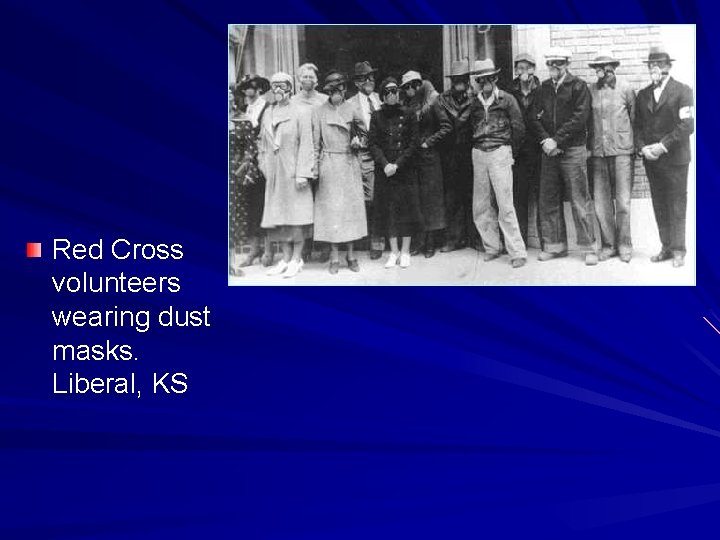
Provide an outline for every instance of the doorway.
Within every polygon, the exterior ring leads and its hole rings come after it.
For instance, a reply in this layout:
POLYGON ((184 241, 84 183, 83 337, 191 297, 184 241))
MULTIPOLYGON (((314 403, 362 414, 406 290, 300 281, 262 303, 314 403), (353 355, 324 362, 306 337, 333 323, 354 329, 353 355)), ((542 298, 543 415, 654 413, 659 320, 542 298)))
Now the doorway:
MULTIPOLYGON (((299 33, 301 63, 306 61, 315 63, 319 67, 321 74, 320 87, 322 87, 322 77, 331 69, 337 69, 353 76, 355 62, 369 61, 373 68, 380 70, 377 74, 377 86, 386 76, 395 76, 399 82, 402 74, 409 70, 419 71, 423 77, 431 81, 437 90, 441 92, 443 88, 443 31, 441 25, 389 25, 347 26, 306 25, 299 33)), ((349 90, 354 93, 354 85, 349 85, 349 90)))

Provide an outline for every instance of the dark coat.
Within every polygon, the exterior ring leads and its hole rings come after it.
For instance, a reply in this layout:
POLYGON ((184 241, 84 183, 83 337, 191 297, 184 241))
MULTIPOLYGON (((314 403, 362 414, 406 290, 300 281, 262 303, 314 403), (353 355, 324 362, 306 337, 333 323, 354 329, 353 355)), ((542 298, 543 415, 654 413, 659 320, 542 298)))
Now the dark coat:
POLYGON ((445 228, 446 223, 442 166, 438 145, 452 132, 452 126, 445 111, 435 99, 427 108, 420 108, 421 103, 417 103, 415 109, 419 117, 419 142, 421 146, 418 150, 417 157, 418 177, 424 225, 426 232, 445 228), (427 148, 422 148, 423 143, 427 144, 427 148))
POLYGON ((372 113, 368 138, 368 148, 375 163, 375 200, 373 205, 374 217, 374 234, 378 236, 410 236, 422 230, 423 224, 420 206, 417 170, 414 162, 419 145, 418 123, 415 112, 400 106, 390 107, 383 105, 380 109, 372 113), (384 167, 391 162, 398 166, 396 174, 389 178, 385 176, 384 167))
POLYGON ((514 97, 509 93, 498 89, 496 98, 486 111, 479 99, 474 99, 471 106, 470 119, 473 131, 473 147, 486 151, 490 151, 505 145, 511 146, 514 154, 518 151, 525 134, 525 126, 521 112, 514 97))
POLYGON ((656 164, 667 163, 677 165, 688 164, 691 159, 689 137, 694 131, 693 93, 690 87, 670 77, 660 97, 659 103, 654 104, 653 84, 643 88, 638 94, 636 102, 635 121, 635 147, 639 152, 644 146, 660 142, 667 148, 668 152, 660 157, 656 164))
POLYGON ((586 82, 568 72, 556 93, 552 79, 545 80, 541 85, 538 94, 531 107, 529 115, 530 127, 539 143, 548 138, 553 138, 561 149, 587 145, 588 125, 591 115, 591 95, 586 82))
POLYGON ((467 149, 471 144, 471 126, 469 120, 470 107, 472 102, 472 98, 467 98, 463 101, 458 101, 453 95, 452 90, 448 90, 439 96, 437 102, 444 111, 450 122, 452 127, 452 133, 444 138, 440 143, 440 152, 447 150, 451 152, 461 146, 468 154, 471 153, 467 149))
POLYGON ((512 82, 510 92, 516 100, 520 109, 524 121, 526 126, 525 136, 521 145, 522 149, 527 151, 532 150, 539 153, 541 149, 539 143, 530 127, 529 115, 533 105, 538 96, 541 84, 539 78, 533 74, 530 94, 524 95, 520 79, 516 77, 512 82))

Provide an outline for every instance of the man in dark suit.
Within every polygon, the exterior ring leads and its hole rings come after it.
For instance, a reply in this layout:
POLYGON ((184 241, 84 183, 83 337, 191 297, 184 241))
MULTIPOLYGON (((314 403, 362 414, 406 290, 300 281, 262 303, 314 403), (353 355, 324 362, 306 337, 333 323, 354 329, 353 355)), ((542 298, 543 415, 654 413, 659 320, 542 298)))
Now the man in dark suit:
POLYGON ((683 266, 686 250, 685 241, 688 169, 691 158, 689 137, 694 131, 693 91, 690 87, 673 79, 669 74, 673 60, 662 47, 651 47, 647 62, 652 84, 639 91, 636 104, 635 133, 636 148, 643 159, 650 186, 655 216, 662 245, 660 253, 650 258, 654 263, 672 259, 674 268, 683 266))

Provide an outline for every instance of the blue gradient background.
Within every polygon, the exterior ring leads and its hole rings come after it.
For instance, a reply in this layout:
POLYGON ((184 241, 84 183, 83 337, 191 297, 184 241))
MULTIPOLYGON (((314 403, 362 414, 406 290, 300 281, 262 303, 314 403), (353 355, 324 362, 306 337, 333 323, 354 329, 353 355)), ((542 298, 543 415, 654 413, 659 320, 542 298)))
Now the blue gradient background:
MULTIPOLYGON (((484 22, 697 22, 698 97, 718 87, 715 31, 718 27, 710 2, 631 1, 455 4, 428 1, 284 2, 224 3, 175 0, 132 4, 3 2, 0 38, 0 159, 2 235, 2 370, 0 374, 0 538, 241 538, 246 539, 493 538, 720 538, 720 337, 701 318, 718 323, 718 251, 712 239, 717 225, 717 155, 697 136, 698 218, 697 288, 362 288, 352 289, 228 288, 226 274, 226 24, 230 22, 405 23, 484 22), (192 388, 183 398, 51 398, 51 343, 105 340, 131 343, 140 357, 135 370, 143 381, 154 371, 186 371, 192 388), (170 305, 213 309, 212 327, 201 331, 169 329, 140 334, 131 329, 55 330, 49 314, 51 307, 158 309, 170 305), (180 263, 54 262, 47 256, 51 238, 65 236, 81 243, 123 237, 136 241, 183 243, 187 255, 180 263), (83 272, 181 276, 183 289, 180 295, 83 296, 54 294, 49 275, 83 272), (44 241, 46 257, 40 260, 24 259, 25 241, 44 241)), ((718 126, 718 108, 701 106, 698 126, 718 126)), ((129 367, 103 364, 84 368, 100 375, 121 375, 129 367)))

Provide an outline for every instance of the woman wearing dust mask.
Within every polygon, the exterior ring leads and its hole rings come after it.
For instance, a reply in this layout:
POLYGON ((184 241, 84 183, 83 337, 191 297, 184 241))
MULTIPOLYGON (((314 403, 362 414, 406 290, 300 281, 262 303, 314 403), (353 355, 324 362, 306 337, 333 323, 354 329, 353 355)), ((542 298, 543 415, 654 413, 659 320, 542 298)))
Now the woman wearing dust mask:
POLYGON ((303 268, 302 251, 305 240, 311 236, 313 219, 313 198, 308 181, 314 176, 311 113, 308 108, 291 103, 292 77, 280 71, 271 77, 271 90, 274 96, 274 103, 264 114, 259 137, 260 152, 265 157, 259 161, 266 180, 265 205, 261 227, 268 229, 269 238, 282 244, 283 257, 267 274, 294 278, 303 268))

